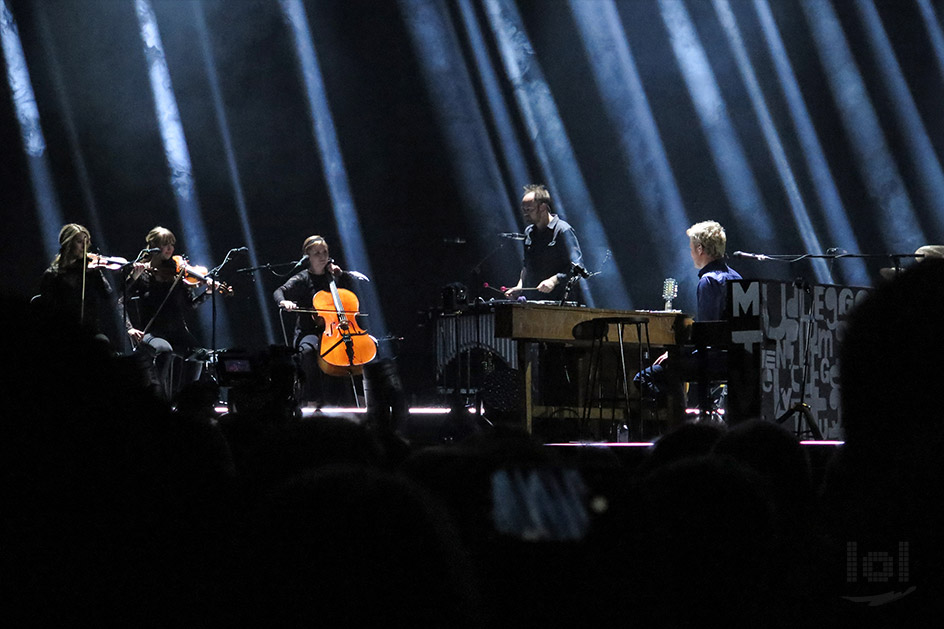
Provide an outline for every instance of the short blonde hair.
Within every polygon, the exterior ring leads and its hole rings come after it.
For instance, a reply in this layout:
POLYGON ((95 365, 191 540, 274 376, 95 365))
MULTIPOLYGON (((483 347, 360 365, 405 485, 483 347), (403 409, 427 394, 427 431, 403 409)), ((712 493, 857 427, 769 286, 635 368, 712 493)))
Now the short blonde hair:
POLYGON ((707 255, 714 259, 723 258, 726 251, 726 236, 724 228, 717 221, 704 221, 692 225, 685 233, 695 245, 701 245, 707 255))
POLYGON ((168 229, 160 226, 156 226, 147 233, 146 240, 147 246, 151 248, 159 248, 168 245, 176 245, 176 238, 172 232, 168 229))
POLYGON ((328 245, 326 241, 322 236, 318 235, 312 235, 305 239, 303 243, 302 252, 304 256, 307 256, 309 249, 316 245, 323 244, 327 250, 329 249, 328 245))

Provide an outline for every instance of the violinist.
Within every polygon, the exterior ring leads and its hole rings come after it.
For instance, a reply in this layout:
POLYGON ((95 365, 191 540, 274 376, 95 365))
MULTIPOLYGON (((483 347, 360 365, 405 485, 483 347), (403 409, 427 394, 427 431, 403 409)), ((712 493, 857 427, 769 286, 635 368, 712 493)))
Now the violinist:
MULTIPOLYGON (((126 284, 127 315, 126 322, 127 332, 138 352, 144 352, 150 359, 152 381, 166 400, 170 400, 174 392, 171 371, 174 355, 189 359, 201 352, 196 339, 188 327, 186 315, 210 297, 208 291, 198 292, 196 287, 183 281, 174 256, 176 238, 170 230, 158 225, 146 235, 146 244, 149 249, 159 249, 159 253, 150 254, 148 262, 135 262, 126 284)), ((198 379, 202 370, 202 362, 195 360, 185 360, 180 382, 192 382, 198 379)))
MULTIPOLYGON (((344 271, 330 259, 328 244, 322 236, 312 235, 304 240, 302 251, 307 260, 306 268, 288 279, 285 283, 274 291, 273 296, 279 307, 287 311, 311 310, 314 296, 321 291, 328 291, 332 273, 338 287, 352 290, 355 278, 349 273, 344 271)), ((323 373, 318 361, 321 340, 325 321, 319 316, 300 312, 297 317, 294 336, 294 343, 304 380, 301 395, 302 400, 317 405, 351 403, 352 395, 343 379, 329 376, 323 373)))
POLYGON ((110 341, 103 331, 106 327, 103 317, 111 305, 113 292, 112 287, 100 268, 90 268, 87 262, 91 239, 89 230, 82 225, 71 223, 63 226, 59 233, 59 251, 42 276, 39 297, 40 313, 51 318, 54 325, 60 323, 77 324, 103 342, 110 345, 110 341))

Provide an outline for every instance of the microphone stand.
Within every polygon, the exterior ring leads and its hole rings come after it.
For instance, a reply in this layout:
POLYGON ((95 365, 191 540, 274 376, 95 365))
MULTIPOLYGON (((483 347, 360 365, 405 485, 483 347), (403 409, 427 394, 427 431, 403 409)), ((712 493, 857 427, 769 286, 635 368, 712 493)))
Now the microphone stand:
POLYGON ((275 275, 282 277, 284 277, 295 273, 291 273, 297 266, 299 269, 304 268, 304 264, 300 265, 297 261, 278 263, 275 264, 269 263, 252 267, 239 268, 235 273, 248 273, 253 274, 258 271, 265 270, 269 270, 275 275), (283 268, 291 268, 290 273, 283 276, 275 270, 283 268))
POLYGON ((908 258, 920 259, 925 257, 925 254, 911 253, 895 253, 873 254, 850 253, 843 250, 837 250, 831 253, 821 254, 763 254, 735 251, 730 257, 751 259, 762 261, 774 261, 791 263, 811 259, 824 259, 829 260, 831 265, 835 260, 846 258, 873 259, 888 259, 893 263, 896 275, 902 272, 901 261, 908 258))
MULTIPOLYGON (((798 412, 803 421, 797 420, 797 438, 801 433, 801 425, 805 422, 807 428, 813 438, 817 440, 823 440, 822 434, 814 418, 811 406, 806 403, 806 388, 809 371, 810 351, 813 337, 814 323, 813 316, 814 310, 811 298, 807 322, 806 341, 803 352, 802 375, 800 385, 800 394, 799 401, 774 420, 776 424, 782 424, 798 412)), ((749 258, 764 261, 795 262, 807 259, 821 258, 833 260, 843 257, 860 257, 856 254, 841 253, 823 254, 778 255, 755 254, 738 251, 731 255, 740 258, 749 258)), ((811 295, 812 289, 809 283, 801 278, 794 283, 807 295, 811 295)))
POLYGON ((563 295, 559 304, 560 306, 564 306, 577 281, 582 277, 577 265, 572 264, 569 280, 568 278, 563 295))
MULTIPOLYGON (((211 300, 211 362, 215 363, 218 350, 216 341, 217 315, 216 299, 218 290, 217 286, 206 286, 211 292, 210 298, 211 300)), ((206 277, 212 280, 214 284, 218 284, 218 278, 220 273, 227 263, 229 263, 233 254, 244 249, 242 248, 235 248, 228 251, 222 262, 207 273, 206 277)))
MULTIPOLYGON (((806 342, 803 359, 803 372, 800 387, 800 400, 774 421, 778 424, 782 424, 796 413, 800 414, 813 438, 817 440, 822 440, 822 434, 816 422, 810 405, 806 403, 805 399, 814 326, 812 298, 810 300, 807 327, 806 342)), ((905 253, 873 254, 853 254, 840 250, 831 253, 819 254, 782 255, 774 254, 759 254, 737 251, 732 254, 733 257, 753 259, 761 261, 774 261, 791 263, 809 259, 827 259, 831 261, 844 258, 870 258, 891 259, 895 266, 896 274, 901 272, 901 259, 906 258, 923 258, 925 254, 905 253)), ((810 284, 801 278, 797 284, 808 296, 812 292, 810 284)), ((797 432, 799 437, 801 422, 798 422, 797 432)))
POLYGON ((481 283, 476 278, 481 277, 481 268, 483 264, 506 245, 506 242, 502 241, 471 267, 470 272, 472 285, 476 287, 477 296, 481 296, 479 290, 481 287, 481 283))
MULTIPOLYGON (((603 272, 590 273, 585 268, 578 264, 572 262, 571 267, 570 276, 568 280, 561 300, 559 305, 564 306, 566 301, 577 282, 581 278, 588 279, 603 272)), ((607 251, 607 257, 604 261, 604 266, 611 252, 607 251)))
MULTIPOLYGON (((809 366, 814 326, 813 314, 814 310, 812 298, 810 298, 807 326, 806 343, 804 347, 803 368, 800 386, 800 400, 774 421, 778 424, 782 424, 797 412, 802 416, 810 433, 815 440, 822 440, 823 436, 814 418, 811 406, 805 402, 807 381, 809 373, 809 366)), ((799 286, 809 297, 812 293, 812 287, 805 281, 801 280, 799 286)), ((800 423, 798 420, 797 429, 797 438, 800 433, 800 423)))
MULTIPOLYGON (((129 313, 128 294, 128 289, 135 281, 128 282, 133 270, 134 264, 142 261, 151 251, 147 248, 140 251, 135 259, 123 265, 118 273, 121 280, 122 328, 120 331, 124 339, 122 346, 126 348, 130 345, 132 353, 136 351, 137 345, 133 340, 129 338, 127 326, 130 321, 129 313)), ((136 317, 141 315, 136 303, 136 317)))

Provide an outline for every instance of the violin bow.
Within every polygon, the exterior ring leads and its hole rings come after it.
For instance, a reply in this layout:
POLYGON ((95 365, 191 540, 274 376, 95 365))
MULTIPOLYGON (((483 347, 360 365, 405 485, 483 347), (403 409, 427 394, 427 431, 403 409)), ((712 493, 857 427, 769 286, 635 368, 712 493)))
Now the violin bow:
POLYGON ((80 306, 80 318, 79 322, 80 326, 84 325, 84 310, 86 294, 86 280, 88 269, 88 244, 87 240, 83 246, 82 269, 81 291, 80 306))
POLYGON ((179 273, 175 274, 175 278, 172 285, 168 291, 167 294, 154 314, 142 332, 147 334, 169 299, 174 290, 186 272, 186 268, 183 268, 179 273))

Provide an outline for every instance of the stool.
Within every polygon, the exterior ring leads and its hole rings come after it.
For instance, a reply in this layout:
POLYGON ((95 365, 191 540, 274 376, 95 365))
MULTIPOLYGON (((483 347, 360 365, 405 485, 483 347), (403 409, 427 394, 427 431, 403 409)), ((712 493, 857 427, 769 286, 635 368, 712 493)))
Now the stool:
MULTIPOLYGON (((643 368, 644 355, 643 350, 643 330, 645 330, 646 351, 651 354, 651 347, 649 339, 648 317, 631 315, 623 316, 595 318, 576 324, 571 332, 576 340, 591 340, 590 359, 590 366, 587 377, 587 395, 583 411, 582 424, 589 424, 594 392, 597 385, 597 379, 602 363, 604 343, 608 338, 610 324, 616 325, 620 363, 620 368, 617 383, 621 380, 622 388, 622 400, 625 404, 625 414, 630 439, 642 439, 642 400, 641 395, 638 401, 639 431, 632 430, 632 417, 630 402, 629 382, 623 336, 625 327, 629 325, 636 326, 636 333, 638 352, 637 372, 643 368)), ((620 397, 616 397, 611 408, 611 419, 615 431, 611 428, 611 438, 618 441, 619 427, 616 416, 616 407, 620 397)), ((602 405, 603 399, 601 395, 597 400, 600 407, 600 421, 603 421, 602 405)))

